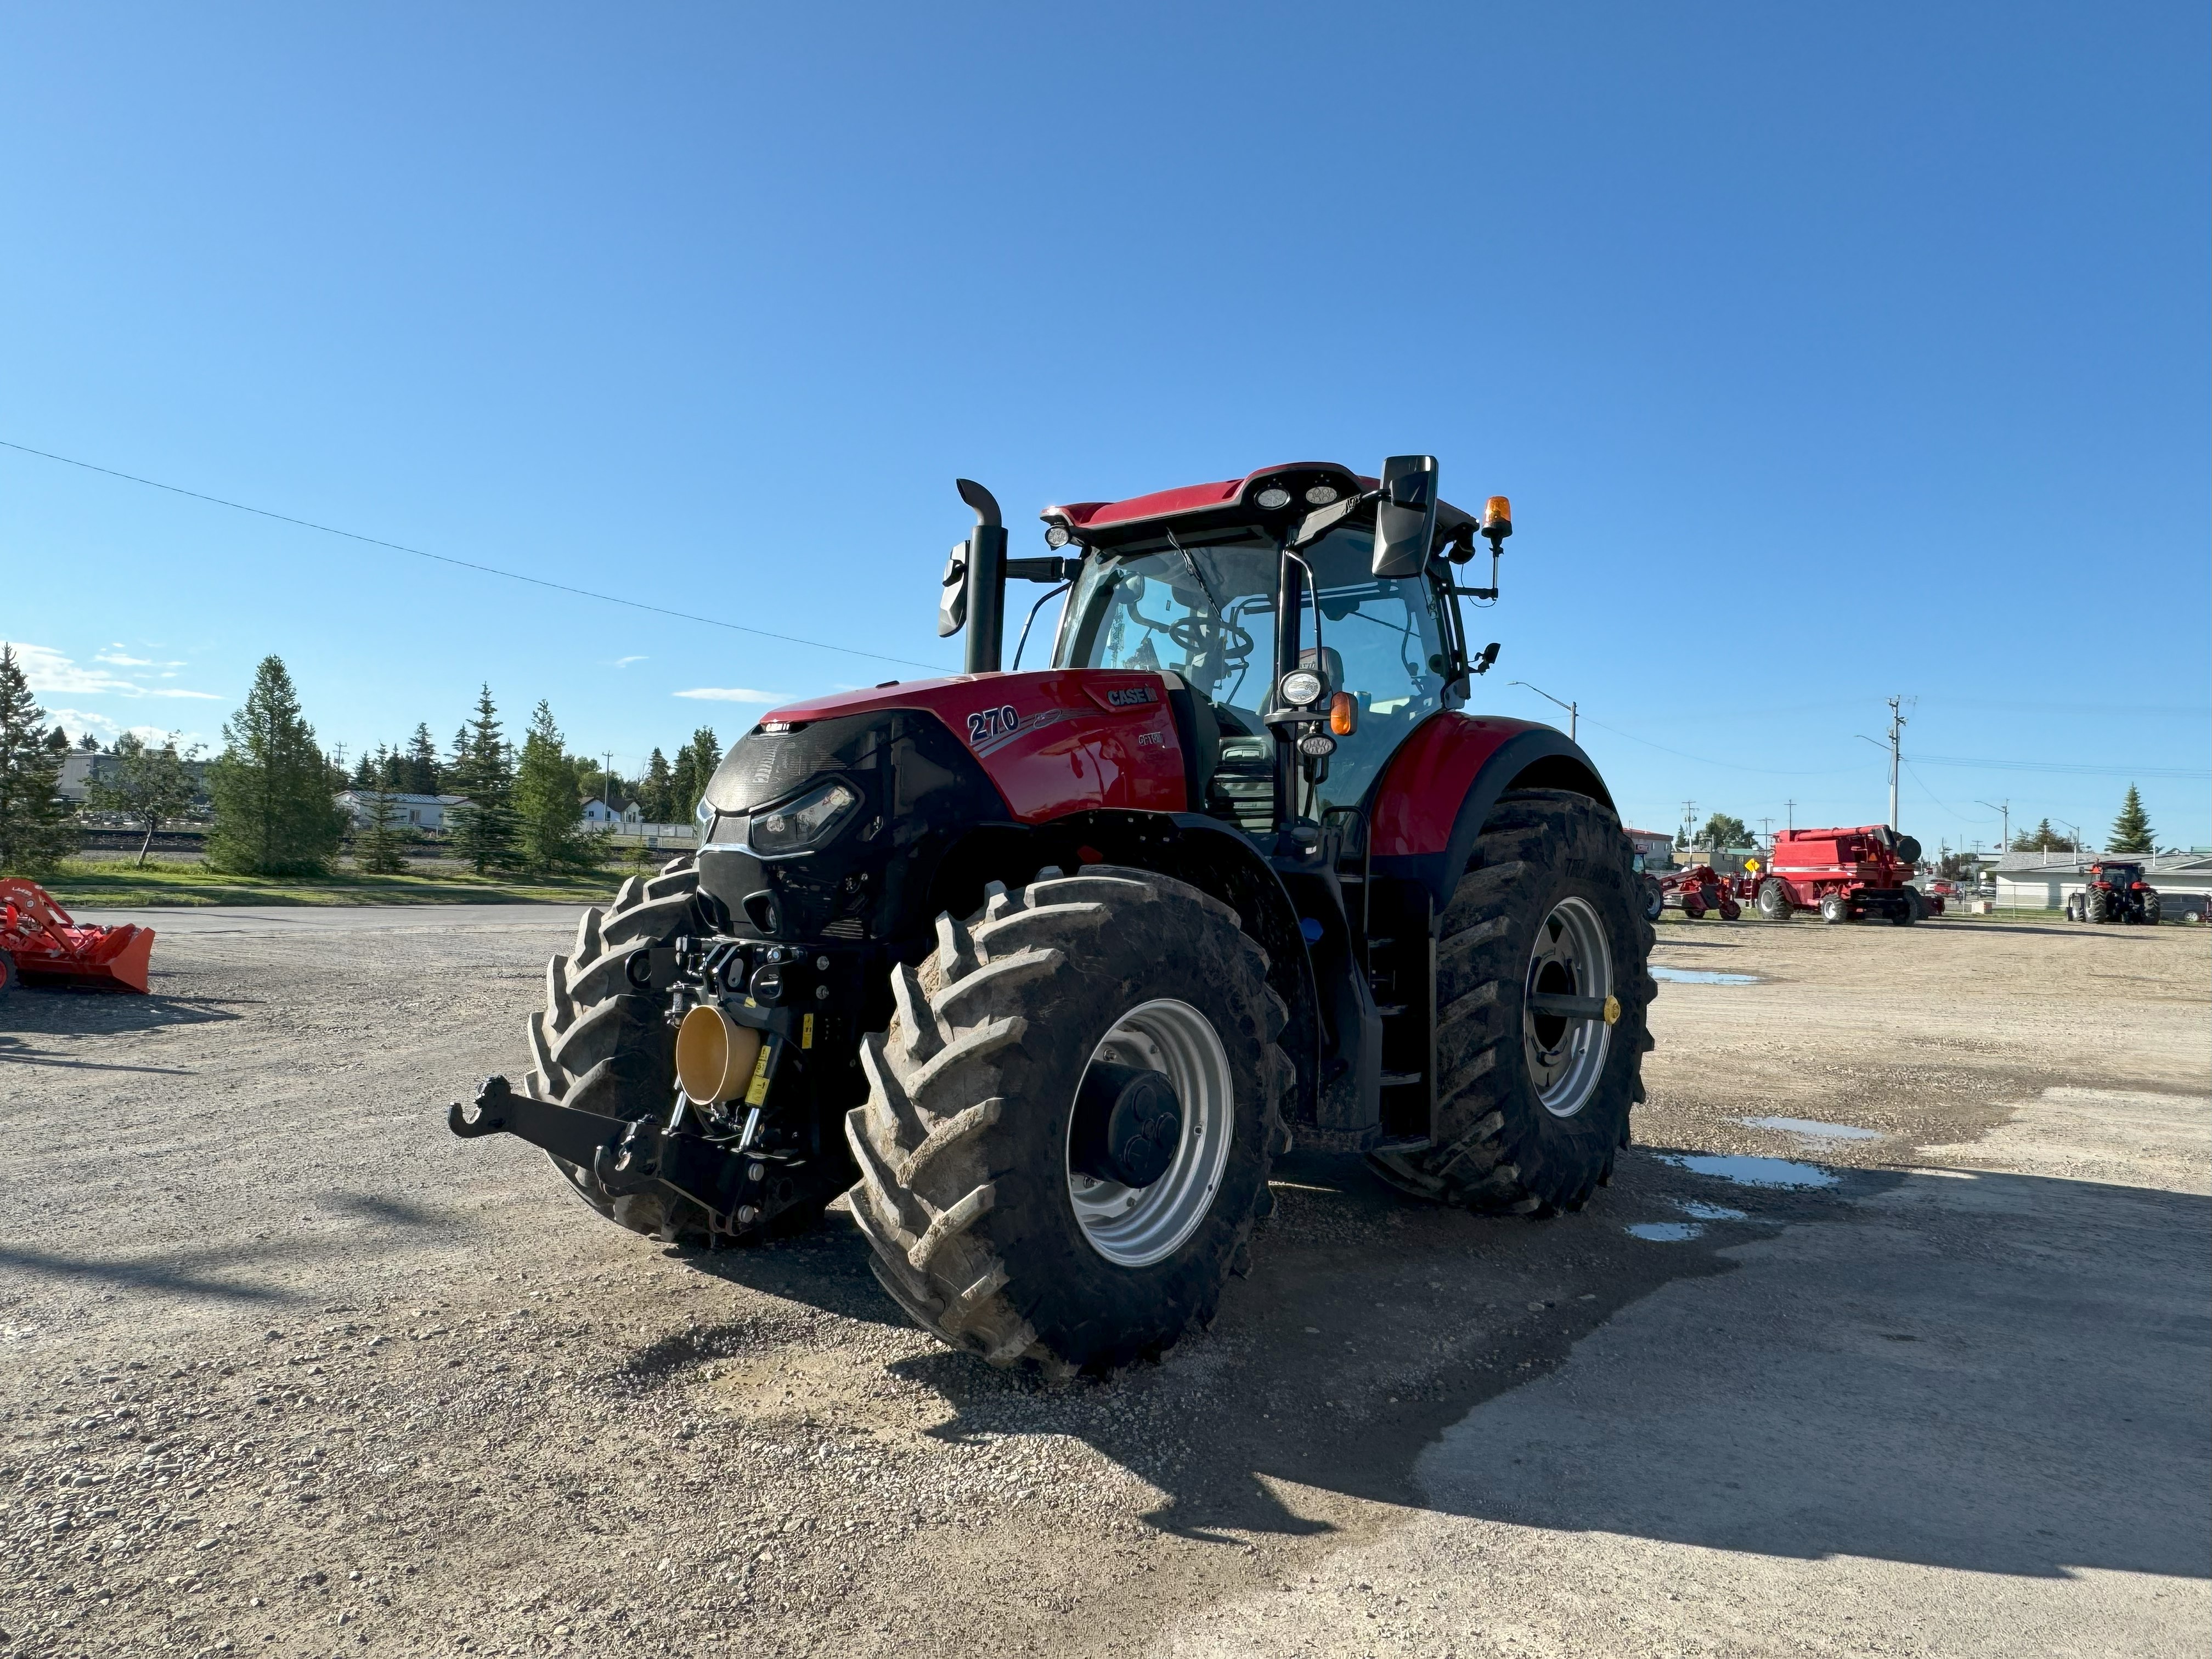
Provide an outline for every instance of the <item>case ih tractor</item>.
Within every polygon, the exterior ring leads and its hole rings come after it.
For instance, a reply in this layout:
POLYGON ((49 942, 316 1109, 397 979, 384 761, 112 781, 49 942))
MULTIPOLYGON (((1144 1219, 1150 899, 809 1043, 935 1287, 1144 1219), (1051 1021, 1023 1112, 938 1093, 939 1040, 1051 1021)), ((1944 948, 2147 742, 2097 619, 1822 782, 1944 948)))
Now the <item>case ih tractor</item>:
POLYGON ((634 1231, 706 1245, 752 1240, 807 1222, 845 1189, 884 1287, 915 1321, 952 1346, 1060 1377, 1157 1353, 1212 1312, 1270 1203, 1269 1165, 1299 1131, 1365 1152, 1382 1178, 1420 1200, 1532 1216, 1579 1207, 1608 1176, 1641 1091, 1650 930, 1620 821, 1589 757, 1555 729, 1463 709, 1498 647, 1470 656, 1456 600, 1493 598, 1510 508, 1494 497, 1480 521, 1438 499, 1432 459, 1390 459, 1379 483, 1332 464, 1297 464, 1129 500, 1048 507, 1045 556, 1012 559, 990 493, 961 482, 977 522, 945 572, 939 633, 967 629, 964 672, 779 708, 731 748, 700 805, 701 848, 584 916, 573 951, 550 962, 525 1092, 495 1077, 447 1121, 461 1135, 509 1132, 543 1147, 585 1203, 634 1231), (1005 585, 1011 576, 1069 590, 1048 668, 1000 671, 1005 585), (1480 536, 1490 541, 1491 585, 1459 585, 1480 536))
POLYGON ((1776 835, 1768 870, 1757 880, 1753 896, 1763 917, 1784 921, 1800 910, 1817 910, 1823 922, 1841 923, 1867 917, 1883 917, 1899 926, 1942 914, 1942 899, 1923 895, 1908 883, 1921 853, 1920 843, 1883 825, 1793 830, 1776 835))
POLYGON ((2141 863, 2100 860, 2089 866, 2088 878, 2081 893, 2069 897, 2064 908, 2069 920, 2095 923, 2157 924, 2160 915, 2160 896, 2143 881, 2141 863))

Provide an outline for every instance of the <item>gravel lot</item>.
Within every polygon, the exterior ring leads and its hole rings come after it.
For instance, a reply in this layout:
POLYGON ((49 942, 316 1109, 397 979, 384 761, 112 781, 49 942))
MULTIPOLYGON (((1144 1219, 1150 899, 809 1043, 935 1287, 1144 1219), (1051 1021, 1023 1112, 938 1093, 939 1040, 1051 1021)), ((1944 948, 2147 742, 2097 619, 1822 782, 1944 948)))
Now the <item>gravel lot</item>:
POLYGON ((1481 1220, 1400 1203, 1344 1156, 1302 1148, 1278 1166, 1279 1206, 1213 1329, 1110 1382, 1046 1392, 937 1348, 878 1292, 845 1217, 778 1247, 709 1256, 657 1248, 590 1215, 527 1147, 448 1137, 441 1109, 484 1071, 521 1073, 520 1028, 573 909, 160 913, 151 998, 22 993, 0 1006, 0 1092, 15 1174, 0 1203, 0 1654, 908 1654, 958 1643, 1009 1654, 2200 1653, 2212 1613, 2207 1254, 2208 935, 2192 931, 1942 923, 1909 929, 1668 921, 1656 963, 1757 982, 1662 984, 1637 1151, 1586 1212, 1543 1224, 1481 1220), (1717 1154, 1791 1160, 1805 1172, 1698 1161, 1717 1154))

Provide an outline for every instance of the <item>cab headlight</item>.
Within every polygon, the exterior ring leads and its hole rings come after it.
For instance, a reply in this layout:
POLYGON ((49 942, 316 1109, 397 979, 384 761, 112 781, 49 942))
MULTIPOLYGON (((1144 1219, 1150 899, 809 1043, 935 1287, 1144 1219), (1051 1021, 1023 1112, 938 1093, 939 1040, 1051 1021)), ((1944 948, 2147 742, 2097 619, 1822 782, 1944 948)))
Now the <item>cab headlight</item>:
POLYGON ((748 835, 750 848, 757 854, 770 855, 810 850, 828 842, 850 820, 862 802, 860 792, 844 781, 833 781, 789 803, 751 816, 748 835))
POLYGON ((1321 678, 1315 672, 1306 670, 1297 670, 1284 676, 1280 683, 1280 692, 1285 703, 1293 706, 1304 706, 1313 702, 1320 697, 1323 688, 1321 678))

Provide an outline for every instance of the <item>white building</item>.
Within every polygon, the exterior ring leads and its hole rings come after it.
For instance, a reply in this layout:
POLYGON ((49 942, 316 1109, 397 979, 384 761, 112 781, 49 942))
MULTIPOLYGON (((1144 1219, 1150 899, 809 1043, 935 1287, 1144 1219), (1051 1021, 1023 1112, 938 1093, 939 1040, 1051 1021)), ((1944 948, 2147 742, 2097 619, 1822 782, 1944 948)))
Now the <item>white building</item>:
MULTIPOLYGON (((432 795, 394 793, 385 795, 387 823, 438 832, 446 829, 447 817, 455 808, 467 805, 467 797, 451 794, 432 795)), ((337 795, 337 802, 349 811, 357 830, 368 830, 374 822, 375 792, 350 787, 337 795)))

